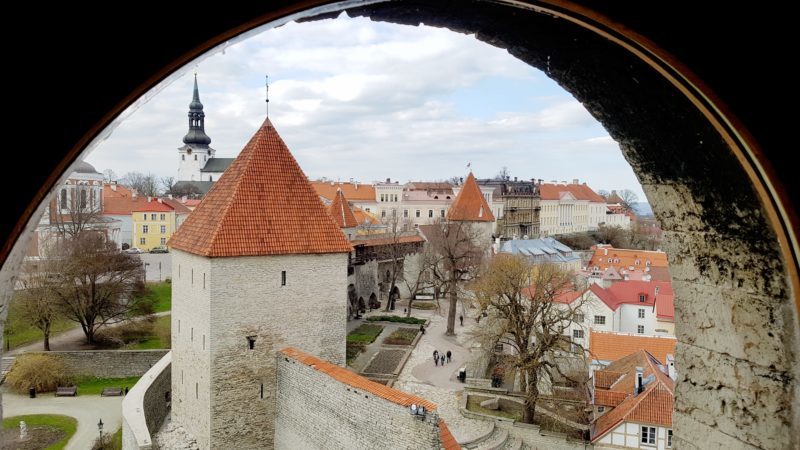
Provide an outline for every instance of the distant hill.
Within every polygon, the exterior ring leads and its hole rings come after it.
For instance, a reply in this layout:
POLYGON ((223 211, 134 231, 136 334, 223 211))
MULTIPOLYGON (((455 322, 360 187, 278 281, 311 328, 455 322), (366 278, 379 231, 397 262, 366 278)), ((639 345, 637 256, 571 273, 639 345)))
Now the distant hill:
POLYGON ((637 202, 632 205, 637 216, 642 216, 646 217, 648 216, 652 217, 654 215, 652 209, 649 204, 650 203, 644 202, 637 202))

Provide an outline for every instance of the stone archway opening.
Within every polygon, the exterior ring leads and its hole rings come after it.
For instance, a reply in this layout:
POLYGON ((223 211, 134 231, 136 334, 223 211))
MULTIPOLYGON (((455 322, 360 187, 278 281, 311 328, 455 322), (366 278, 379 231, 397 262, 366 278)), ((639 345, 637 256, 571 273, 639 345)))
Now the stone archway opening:
MULTIPOLYGON (((679 341, 676 359, 681 376, 676 386, 675 436, 682 448, 695 448, 693 437, 702 436, 707 447, 731 447, 787 448, 800 433, 800 403, 798 351, 798 258, 795 233, 780 201, 752 149, 757 144, 736 129, 724 109, 694 83, 695 77, 651 47, 598 18, 563 4, 556 7, 535 3, 472 2, 464 4, 395 1, 347 8, 334 5, 307 13, 320 18, 346 8, 348 13, 396 23, 439 26, 463 33, 474 33, 478 39, 508 50, 512 55, 544 71, 585 105, 618 143, 637 175, 664 229, 676 295, 676 331, 679 341)), ((15 235, 16 246, 4 263, 1 280, 7 291, 30 236, 15 235)), ((206 43, 205 50, 230 37, 222 35, 218 41, 206 43)), ((278 11, 259 22, 281 17, 278 11)), ((297 9, 315 6, 317 2, 306 2, 297 9)), ((370 306, 378 302, 374 292, 369 299, 370 306)), ((112 113, 99 129, 111 123, 112 113)), ((31 210, 22 222, 36 215, 31 210)))

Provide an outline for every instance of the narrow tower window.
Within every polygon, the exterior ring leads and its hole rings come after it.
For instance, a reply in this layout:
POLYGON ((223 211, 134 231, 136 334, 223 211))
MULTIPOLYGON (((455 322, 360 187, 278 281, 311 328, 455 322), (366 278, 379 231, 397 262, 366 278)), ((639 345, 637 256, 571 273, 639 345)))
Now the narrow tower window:
POLYGON ((281 286, 285 286, 286 284, 286 271, 282 271, 281 274, 281 286))
POLYGON ((250 350, 254 349, 255 344, 256 340, 256 336, 247 336, 248 345, 250 350))

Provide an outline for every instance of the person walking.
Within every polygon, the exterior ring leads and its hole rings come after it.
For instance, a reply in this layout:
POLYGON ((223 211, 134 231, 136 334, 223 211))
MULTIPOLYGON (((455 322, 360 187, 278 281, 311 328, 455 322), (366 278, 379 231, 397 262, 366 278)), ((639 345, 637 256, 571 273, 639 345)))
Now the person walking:
POLYGON ((433 355, 434 361, 436 363, 434 364, 438 366, 439 357, 439 353, 438 350, 434 350, 433 355))
POLYGON ((424 324, 421 324, 420 327, 420 332, 423 336, 425 333, 425 331, 424 324))
POLYGON ((459 315, 460 324, 463 328, 463 324, 464 318, 462 313, 461 315, 459 315))
POLYGON ((452 360, 451 359, 452 354, 450 350, 449 349, 446 353, 446 359, 448 363, 452 360))

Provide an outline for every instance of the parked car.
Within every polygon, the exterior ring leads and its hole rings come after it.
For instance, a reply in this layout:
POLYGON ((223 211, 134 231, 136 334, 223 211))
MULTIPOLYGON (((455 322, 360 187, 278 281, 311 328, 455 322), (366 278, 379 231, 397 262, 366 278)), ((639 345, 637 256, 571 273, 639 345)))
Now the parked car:
POLYGON ((152 248, 150 251, 150 253, 168 253, 168 248, 164 246, 159 246, 152 248))
POLYGON ((123 250, 123 252, 131 254, 138 254, 143 253, 141 249, 134 247, 130 247, 130 248, 123 250))

